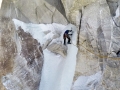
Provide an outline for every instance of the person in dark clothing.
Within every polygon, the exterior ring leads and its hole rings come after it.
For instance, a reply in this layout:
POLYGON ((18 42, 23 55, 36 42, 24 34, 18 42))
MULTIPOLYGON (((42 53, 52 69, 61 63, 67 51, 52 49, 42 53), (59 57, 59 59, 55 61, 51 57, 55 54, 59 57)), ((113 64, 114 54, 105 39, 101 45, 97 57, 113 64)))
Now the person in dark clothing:
POLYGON ((120 57, 120 50, 116 52, 117 57, 120 57))
POLYGON ((66 45, 66 37, 68 40, 68 44, 71 44, 70 40, 71 41, 70 35, 72 35, 72 30, 66 30, 64 33, 63 37, 64 41, 64 45, 66 45))

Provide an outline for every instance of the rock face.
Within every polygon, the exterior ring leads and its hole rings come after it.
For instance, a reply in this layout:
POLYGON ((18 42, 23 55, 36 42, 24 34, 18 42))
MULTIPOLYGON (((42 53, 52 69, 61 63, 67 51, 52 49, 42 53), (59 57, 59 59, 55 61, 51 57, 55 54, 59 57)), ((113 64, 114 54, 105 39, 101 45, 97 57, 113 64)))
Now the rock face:
MULTIPOLYGON (((17 47, 15 41, 13 37, 15 36, 15 32, 14 28, 15 29, 13 24, 6 18, 2 18, 1 20, 0 18, 0 57, 1 55, 0 60, 0 79, 3 75, 4 76, 8 73, 12 72, 13 68, 13 65, 14 61, 17 51, 17 47)), ((1 90, 4 90, 2 83, 0 81, 0 84, 1 90)))
MULTIPOLYGON (((105 68, 103 73, 104 73, 101 81, 100 85, 99 85, 97 90, 108 90, 106 89, 111 90, 119 90, 120 88, 119 83, 120 85, 120 76, 119 78, 120 72, 120 63, 119 52, 118 54, 120 47, 119 48, 120 42, 119 44, 120 40, 119 38, 120 32, 120 28, 119 28, 120 26, 119 21, 120 23, 120 18, 119 20, 120 15, 117 15, 115 19, 113 20, 112 20, 114 24, 111 32, 111 41, 110 54, 108 56, 107 60, 105 64, 105 68)), ((116 1, 118 0, 113 1, 113 3, 111 2, 110 3, 114 5, 114 3, 115 1, 118 5, 117 10, 113 8, 111 13, 112 15, 110 16, 114 16, 115 15, 114 12, 119 11, 120 11, 120 4, 116 1)), ((107 1, 112 1, 113 0, 109 0, 107 1)), ((112 8, 110 5, 110 9, 112 8)))
POLYGON ((0 21, 0 56, 0 78, 2 78, 2 82, 0 82, 0 90, 34 90, 38 90, 40 82, 41 74, 43 63, 43 55, 41 47, 37 40, 32 37, 29 33, 24 32, 21 28, 16 32, 13 22, 8 18, 1 18, 0 21))
POLYGON ((119 16, 117 12, 117 16, 114 21, 112 18, 116 15, 116 11, 120 12, 119 0, 91 0, 84 2, 80 1, 80 3, 77 2, 79 1, 71 0, 73 1, 67 0, 62 0, 62 2, 64 6, 66 14, 67 17, 70 22, 75 24, 76 26, 81 25, 78 40, 79 40, 78 47, 79 49, 77 57, 76 69, 75 76, 75 80, 78 76, 83 75, 91 75, 99 71, 102 71, 103 73, 102 79, 98 86, 97 90, 108 90, 106 89, 113 90, 118 90, 120 89, 119 84, 120 83, 119 78, 119 73, 120 75, 119 68, 119 55, 117 55, 117 53, 119 50, 119 27, 120 27, 119 23, 119 19, 120 15, 119 16), (81 24, 80 22, 81 19, 81 24))
POLYGON ((81 16, 80 10, 85 6, 90 4, 91 3, 97 1, 95 0, 61 0, 65 9, 66 15, 69 21, 74 24, 79 25, 80 21, 80 14, 81 16))
POLYGON ((110 37, 112 27, 111 26, 111 19, 109 9, 107 3, 105 1, 103 2, 99 0, 89 5, 84 8, 83 13, 81 24, 81 27, 79 37, 79 46, 78 59, 76 67, 76 76, 83 75, 90 75, 100 70, 103 70, 103 63, 105 59, 103 58, 104 56, 106 57, 109 50, 109 48, 106 48, 110 46, 111 35, 110 37), (101 13, 100 11, 101 9, 101 13))
POLYGON ((109 4, 110 11, 112 16, 115 16, 116 14, 116 10, 118 6, 119 2, 119 0, 107 0, 108 6, 109 4))
MULTIPOLYGON (((78 78, 78 76, 85 75, 90 75, 94 74, 99 71, 103 72, 102 78, 98 85, 96 90, 119 90, 120 88, 119 83, 120 85, 120 63, 119 59, 120 41, 119 37, 120 35, 120 14, 115 11, 120 12, 120 0, 33 0, 35 1, 29 0, 3 0, 3 2, 0 13, 0 17, 5 16, 11 18, 16 18, 25 22, 40 23, 60 23, 65 25, 69 22, 75 25, 78 29, 78 50, 76 67, 74 80, 78 78)), ((12 82, 14 87, 15 88, 19 89, 23 88, 19 82, 23 82, 25 89, 29 88, 33 88, 27 86, 32 85, 38 85, 40 76, 36 76, 39 74, 40 75, 43 61, 41 48, 39 48, 39 44, 36 40, 32 38, 30 34, 24 32, 22 29, 18 30, 18 35, 17 37, 13 26, 8 22, 2 22, 8 20, 4 19, 1 19, 1 23, 0 42, 0 57, 0 71, 0 77, 3 77, 2 82, 0 85, 2 88, 4 90, 2 83, 4 84, 5 88, 11 88, 14 90, 11 84, 7 84, 7 81, 12 82), (20 72, 29 73, 31 74, 25 74, 24 78, 32 78, 29 80, 24 82, 25 80, 21 79, 22 73, 20 72), (19 70, 21 66, 24 71, 19 70), (35 71, 36 77, 34 77, 33 73, 35 71), (33 56, 33 50, 36 53, 33 56), (34 65, 38 65, 35 68, 34 65), (21 40, 18 39, 20 36, 21 40), (20 45, 16 43, 21 43, 20 45), (39 69, 38 71, 38 67, 40 67, 39 69)), ((64 51, 60 51, 61 45, 62 44, 51 43, 52 39, 48 40, 43 47, 43 49, 48 48, 50 51, 61 54, 61 52, 65 55, 64 51)), ((55 38, 59 37, 58 34, 55 38)), ((48 33, 50 32, 45 32, 48 33)))
POLYGON ((115 17, 115 20, 111 18, 116 15, 116 10, 120 10, 119 8, 120 6, 116 6, 116 4, 119 5, 119 1, 115 0, 108 0, 107 2, 104 0, 97 0, 97 1, 88 5, 83 9, 83 13, 81 21, 81 27, 79 37, 79 43, 78 47, 79 47, 77 64, 76 67, 75 80, 78 76, 83 75, 90 75, 95 73, 99 71, 102 71, 103 73, 102 79, 98 86, 97 85, 97 90, 118 90, 120 89, 119 84, 120 83, 119 76, 120 75, 119 68, 119 63, 120 63, 119 59, 119 55, 117 55, 117 54, 119 50, 119 27, 120 27, 119 23, 119 19, 120 15, 119 16, 117 12, 117 17, 115 17))
MULTIPOLYGON (((40 23, 54 23, 52 22, 56 23, 54 22, 58 23, 67 24, 67 21, 65 17, 59 12, 61 11, 59 11, 54 7, 48 3, 46 2, 44 1, 46 0, 35 0, 33 1, 29 0, 23 1, 25 0, 3 0, 0 12, 0 16, 5 16, 11 18, 15 18, 25 22, 40 23)), ((60 4, 59 7, 61 6, 60 4)))

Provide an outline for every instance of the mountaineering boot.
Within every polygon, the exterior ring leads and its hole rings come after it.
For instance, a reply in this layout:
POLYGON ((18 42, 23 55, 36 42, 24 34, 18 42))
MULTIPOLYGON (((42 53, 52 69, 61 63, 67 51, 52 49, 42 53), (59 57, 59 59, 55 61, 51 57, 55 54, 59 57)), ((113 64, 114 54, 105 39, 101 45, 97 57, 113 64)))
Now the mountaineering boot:
POLYGON ((69 41, 68 44, 71 44, 69 41))

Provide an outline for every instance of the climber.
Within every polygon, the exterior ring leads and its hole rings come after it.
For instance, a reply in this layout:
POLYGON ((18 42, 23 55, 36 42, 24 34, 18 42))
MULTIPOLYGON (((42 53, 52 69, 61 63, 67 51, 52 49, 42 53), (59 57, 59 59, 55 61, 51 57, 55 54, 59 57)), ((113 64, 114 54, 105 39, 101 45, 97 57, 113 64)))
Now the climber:
POLYGON ((120 51, 119 49, 116 53, 117 57, 120 57, 120 51))
POLYGON ((72 37, 72 32, 73 34, 72 30, 66 30, 64 33, 63 37, 64 41, 64 45, 66 45, 66 37, 68 40, 68 44, 71 44, 70 40, 71 42, 70 34, 72 37))

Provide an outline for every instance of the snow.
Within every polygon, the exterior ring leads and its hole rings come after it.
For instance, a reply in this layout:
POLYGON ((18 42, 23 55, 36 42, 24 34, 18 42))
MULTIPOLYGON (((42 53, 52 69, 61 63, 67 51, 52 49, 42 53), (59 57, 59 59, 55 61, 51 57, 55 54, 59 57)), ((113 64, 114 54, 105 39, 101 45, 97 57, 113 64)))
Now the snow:
POLYGON ((56 31, 60 32, 64 30, 63 29, 66 27, 63 25, 54 23, 52 24, 33 24, 31 23, 27 24, 23 22, 16 19, 13 19, 14 22, 17 30, 18 30, 18 28, 20 25, 25 32, 29 32, 33 37, 34 38, 38 40, 42 45, 45 41, 46 40, 49 38, 52 38, 53 37, 53 33, 56 31), (44 31, 49 31, 49 30, 52 31, 48 34, 46 35, 45 36, 44 31))
MULTIPOLYGON (((75 69, 76 61, 77 47, 71 44, 72 45, 68 45, 68 54, 66 58, 61 57, 60 55, 56 55, 47 50, 47 49, 43 51, 44 53, 44 65, 43 69, 41 82, 40 85, 40 90, 70 90, 72 83, 75 69)), ((65 27, 62 31, 61 38, 60 36, 59 40, 63 41, 63 33, 66 29, 70 29, 71 26, 74 27, 71 25, 69 25, 65 27)), ((75 45, 76 43, 77 38, 76 36, 77 32, 75 31, 72 38, 72 41, 75 45)), ((74 28, 75 30, 75 27, 74 28)))
POLYGON ((82 76, 78 77, 78 78, 75 82, 72 88, 72 90, 95 90, 96 85, 98 84, 101 78, 102 74, 102 73, 100 70, 99 72, 93 75, 89 76, 82 76))
POLYGON ((0 8, 1 10, 2 1, 4 0, 0 0, 0 8))
POLYGON ((76 63, 76 57, 78 49, 76 46, 77 36, 77 31, 75 26, 71 24, 69 24, 66 26, 59 24, 54 23, 52 24, 33 24, 31 23, 27 24, 18 20, 14 19, 13 20, 15 24, 17 30, 20 25, 24 30, 25 32, 29 32, 33 37, 34 38, 38 40, 41 44, 45 44, 43 43, 50 38, 52 38, 55 32, 58 32, 61 36, 58 38, 53 40, 52 42, 55 42, 59 40, 63 42, 63 34, 67 29, 70 30, 72 26, 73 34, 71 38, 72 38, 72 44, 68 44, 67 47, 68 47, 67 56, 63 58, 62 56, 55 54, 48 50, 47 49, 43 50, 44 56, 44 63, 42 71, 42 75, 40 85, 39 90, 71 90, 71 86, 72 88, 72 90, 93 90, 92 87, 95 90, 95 86, 97 85, 100 80, 101 76, 101 72, 99 72, 94 75, 88 76, 80 76, 75 82, 73 86, 72 85, 74 75, 75 71, 76 63), (43 33, 47 31, 49 31, 48 35, 43 33))
POLYGON ((116 18, 120 16, 119 7, 118 7, 116 11, 116 16, 113 18, 116 18))
POLYGON ((13 20, 15 24, 17 30, 20 25, 24 30, 25 32, 29 32, 33 37, 34 38, 38 40, 41 44, 44 44, 45 40, 46 40, 53 37, 55 31, 61 34, 60 38, 56 39, 63 42, 63 34, 66 29, 70 30, 72 26, 73 34, 72 39, 72 43, 74 44, 67 45, 68 49, 67 53, 68 51, 67 57, 63 58, 62 56, 58 55, 55 54, 46 49, 44 51, 43 49, 44 57, 44 63, 42 73, 41 81, 40 85, 40 89, 38 90, 70 90, 70 88, 71 88, 74 75, 76 63, 77 48, 75 45, 76 45, 77 35, 76 27, 74 25, 70 24, 69 24, 66 26, 59 24, 54 23, 52 24, 30 24, 32 23, 27 24, 18 20, 14 19, 13 20), (46 34, 43 33, 46 31, 50 31, 50 33, 46 34))

